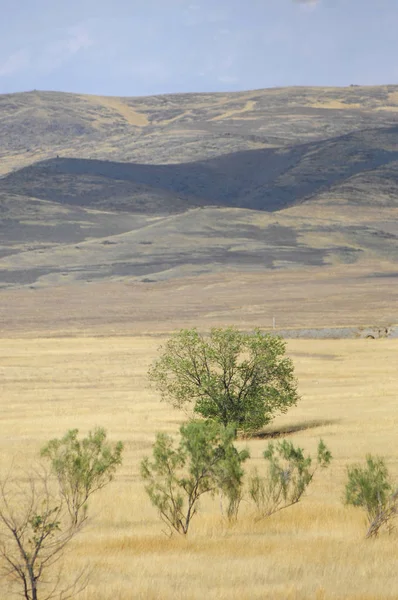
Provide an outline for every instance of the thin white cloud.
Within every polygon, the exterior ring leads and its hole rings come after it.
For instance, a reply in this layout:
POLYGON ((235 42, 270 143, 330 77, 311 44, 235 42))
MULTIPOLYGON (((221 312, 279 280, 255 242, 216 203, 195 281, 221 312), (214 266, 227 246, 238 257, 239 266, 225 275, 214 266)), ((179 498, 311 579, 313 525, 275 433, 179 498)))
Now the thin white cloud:
POLYGON ((320 3, 320 0, 295 0, 295 2, 299 4, 303 10, 308 11, 312 11, 316 9, 320 3))
POLYGON ((223 75, 219 77, 218 76, 218 81, 222 83, 229 84, 234 84, 238 83, 239 80, 238 77, 230 75, 223 75))
POLYGON ((29 66, 30 62, 30 57, 28 51, 25 49, 21 49, 16 52, 10 55, 2 62, 0 62, 0 77, 4 77, 11 76, 25 69, 29 66))
POLYGON ((81 23, 66 30, 63 36, 55 42, 46 44, 39 54, 37 62, 37 66, 40 71, 51 72, 57 69, 65 62, 75 55, 91 47, 94 43, 87 28, 81 23))
POLYGON ((32 73, 49 73, 57 69, 70 58, 92 46, 94 43, 87 28, 83 24, 79 24, 58 33, 58 39, 55 41, 47 41, 44 43, 34 43, 11 54, 0 63, 0 77, 12 76, 30 69, 32 73))
POLYGON ((78 25, 69 29, 68 32, 69 37, 65 42, 65 48, 69 54, 75 54, 80 51, 88 48, 94 44, 94 42, 89 33, 87 29, 84 25, 78 25))

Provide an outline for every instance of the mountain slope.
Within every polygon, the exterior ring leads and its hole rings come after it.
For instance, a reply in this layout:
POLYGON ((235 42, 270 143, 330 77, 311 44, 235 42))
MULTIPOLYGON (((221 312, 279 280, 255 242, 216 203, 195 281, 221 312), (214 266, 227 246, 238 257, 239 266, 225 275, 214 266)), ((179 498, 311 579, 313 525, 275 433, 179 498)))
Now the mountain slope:
POLYGON ((0 193, 22 194, 40 199, 81 206, 89 206, 103 209, 150 213, 157 212, 179 212, 195 206, 231 206, 271 211, 279 210, 316 197, 321 193, 330 192, 337 187, 348 202, 362 202, 357 193, 352 195, 349 183, 361 178, 366 180, 368 188, 379 186, 381 181, 389 180, 390 204, 397 207, 398 187, 397 169, 398 165, 398 124, 393 127, 367 130, 320 141, 281 148, 256 150, 229 154, 204 161, 171 165, 151 165, 82 159, 58 158, 38 163, 9 174, 0 180, 0 193))
POLYGON ((109 98, 45 92, 0 96, 0 283, 3 287, 65 285, 97 280, 158 281, 189 276, 276 270, 320 273, 334 265, 355 265, 372 273, 395 273, 398 252, 398 85, 375 88, 292 88, 225 94, 195 94, 141 98, 109 98))
POLYGON ((288 145, 329 138, 360 130, 392 126, 398 122, 398 86, 362 87, 353 86, 349 88, 287 88, 223 94, 185 94, 131 98, 115 98, 37 91, 20 94, 0 95, 0 175, 35 162, 60 155, 81 158, 159 164, 199 161, 207 158, 245 150, 288 145))

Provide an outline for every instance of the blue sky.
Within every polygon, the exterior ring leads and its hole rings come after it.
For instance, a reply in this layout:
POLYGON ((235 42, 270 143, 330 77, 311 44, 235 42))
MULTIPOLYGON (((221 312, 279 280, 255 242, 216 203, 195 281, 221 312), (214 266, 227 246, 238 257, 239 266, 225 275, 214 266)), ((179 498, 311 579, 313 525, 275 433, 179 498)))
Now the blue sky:
POLYGON ((398 0, 95 0, 0 0, 0 93, 38 89, 127 96, 179 92, 239 90, 292 85, 334 85, 398 83, 398 0))

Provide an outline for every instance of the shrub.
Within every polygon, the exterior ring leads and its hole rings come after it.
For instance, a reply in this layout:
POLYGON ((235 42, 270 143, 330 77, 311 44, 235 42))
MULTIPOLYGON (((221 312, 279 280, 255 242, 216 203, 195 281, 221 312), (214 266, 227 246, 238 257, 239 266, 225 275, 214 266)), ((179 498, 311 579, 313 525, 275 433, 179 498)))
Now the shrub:
POLYGON ((158 434, 153 449, 153 463, 146 456, 141 465, 141 475, 147 483, 145 488, 153 505, 158 509, 160 516, 171 532, 175 531, 181 534, 187 534, 192 519, 198 512, 199 500, 204 494, 222 492, 228 500, 228 515, 232 518, 236 515, 240 503, 243 472, 242 464, 249 456, 247 451, 238 451, 234 446, 234 429, 230 427, 225 428, 214 422, 200 421, 184 425, 180 428, 181 440, 176 449, 172 437, 162 433, 158 434))
POLYGON ((319 441, 315 465, 311 456, 305 456, 303 449, 296 447, 290 442, 284 440, 276 444, 270 443, 263 455, 268 464, 267 475, 261 476, 256 469, 249 480, 249 494, 256 507, 258 518, 263 518, 299 502, 311 482, 316 471, 320 468, 324 469, 329 465, 332 458, 331 454, 322 440, 319 441))
POLYGON ((96 428, 94 432, 90 432, 86 438, 78 440, 78 429, 69 430, 63 438, 50 440, 41 450, 41 456, 50 460, 52 471, 56 475, 60 488, 60 492, 65 502, 73 520, 78 521, 80 511, 85 511, 87 507, 87 500, 92 494, 107 485, 112 479, 117 468, 121 464, 123 447, 122 441, 113 445, 107 441, 106 431, 102 428, 96 428))
POLYGON ((376 537, 379 533, 381 528, 386 527, 389 531, 392 528, 393 522, 398 510, 398 491, 393 492, 393 486, 390 475, 383 458, 371 456, 370 454, 366 456, 366 466, 357 465, 350 465, 347 469, 348 480, 345 487, 345 495, 344 500, 346 504, 360 508, 365 511, 368 524, 368 529, 365 537, 376 537))
POLYGON ((120 465, 123 445, 119 442, 113 446, 107 442, 105 430, 98 428, 81 441, 77 440, 78 430, 70 430, 61 440, 53 439, 41 450, 41 455, 50 460, 52 472, 57 476, 55 481, 45 468, 36 471, 32 469, 23 478, 14 474, 0 482, 0 553, 2 557, 6 576, 20 586, 20 595, 26 600, 39 600, 39 596, 46 599, 58 597, 64 599, 71 598, 86 586, 88 575, 85 569, 72 576, 72 581, 64 582, 62 570, 54 571, 54 566, 62 557, 68 544, 82 528, 87 519, 87 498, 110 482, 118 465, 120 465))
POLYGON ((19 595, 26 600, 39 600, 39 598, 70 598, 87 584, 85 569, 73 575, 71 580, 65 581, 61 569, 56 573, 55 565, 63 555, 68 544, 82 528, 87 515, 80 514, 78 521, 72 521, 68 511, 57 493, 52 489, 47 473, 42 471, 38 473, 31 473, 20 482, 15 478, 9 478, 0 483, 0 523, 1 541, 0 550, 3 566, 3 573, 12 584, 16 584, 20 591, 19 595))

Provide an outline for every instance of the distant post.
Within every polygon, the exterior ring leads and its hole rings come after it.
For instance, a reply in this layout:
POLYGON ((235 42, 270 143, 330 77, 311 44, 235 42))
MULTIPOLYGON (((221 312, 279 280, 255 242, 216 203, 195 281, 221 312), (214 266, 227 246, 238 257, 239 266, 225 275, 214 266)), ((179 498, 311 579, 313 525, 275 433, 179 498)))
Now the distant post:
POLYGON ((276 325, 276 319, 274 315, 273 320, 273 328, 275 331, 276 325))

